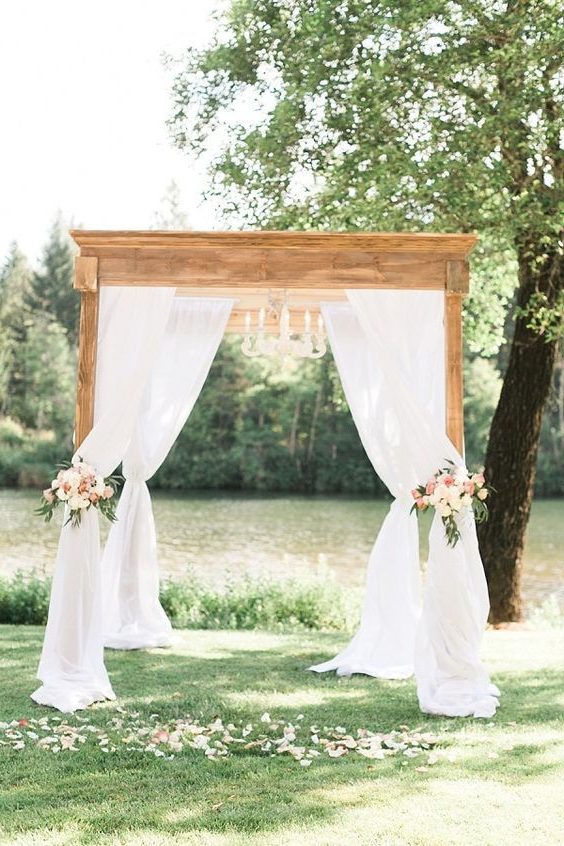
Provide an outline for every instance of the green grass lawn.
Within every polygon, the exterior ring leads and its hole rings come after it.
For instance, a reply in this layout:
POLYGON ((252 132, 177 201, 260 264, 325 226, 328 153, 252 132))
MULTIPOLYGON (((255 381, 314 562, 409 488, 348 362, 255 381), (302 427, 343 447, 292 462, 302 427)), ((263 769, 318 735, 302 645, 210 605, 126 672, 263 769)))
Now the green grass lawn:
MULTIPOLYGON (((563 631, 487 631, 483 655, 503 693, 502 705, 494 721, 424 718, 418 711, 413 682, 385 682, 362 677, 347 679, 305 673, 303 667, 333 654, 347 638, 340 635, 197 631, 180 632, 175 649, 127 653, 107 651, 107 665, 120 703, 101 704, 88 711, 92 723, 103 725, 120 707, 169 720, 187 713, 207 721, 219 714, 226 721, 259 721, 262 712, 292 720, 301 712, 306 723, 387 731, 404 726, 434 731, 457 756, 455 764, 444 759, 420 772, 424 759, 395 757, 372 761, 351 755, 340 759, 316 758, 307 770, 287 756, 263 757, 245 753, 214 762, 195 750, 184 750, 170 761, 124 750, 107 754, 95 745, 57 754, 34 748, 17 751, 0 747, 0 844, 97 844, 233 846, 377 846, 505 845, 556 846, 564 842, 564 635, 563 631)), ((0 626, 0 721, 54 714, 30 702, 42 636, 41 628, 0 626)))

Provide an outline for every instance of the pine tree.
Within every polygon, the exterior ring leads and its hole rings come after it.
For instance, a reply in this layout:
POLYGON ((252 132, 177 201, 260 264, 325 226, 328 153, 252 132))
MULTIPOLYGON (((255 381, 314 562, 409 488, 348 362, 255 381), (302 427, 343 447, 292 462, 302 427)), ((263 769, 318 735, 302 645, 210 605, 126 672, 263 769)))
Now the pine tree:
POLYGON ((29 317, 29 310, 27 304, 31 289, 32 272, 26 257, 14 241, 0 273, 0 414, 10 414, 13 397, 18 392, 20 375, 18 371, 18 360, 17 353, 19 345, 24 341, 26 333, 26 324, 29 317))
POLYGON ((73 276, 74 254, 71 240, 59 215, 52 226, 46 246, 45 246, 40 269, 33 274, 32 288, 28 303, 32 311, 52 316, 64 329, 71 344, 75 344, 78 336, 79 304, 79 294, 73 289, 73 276))

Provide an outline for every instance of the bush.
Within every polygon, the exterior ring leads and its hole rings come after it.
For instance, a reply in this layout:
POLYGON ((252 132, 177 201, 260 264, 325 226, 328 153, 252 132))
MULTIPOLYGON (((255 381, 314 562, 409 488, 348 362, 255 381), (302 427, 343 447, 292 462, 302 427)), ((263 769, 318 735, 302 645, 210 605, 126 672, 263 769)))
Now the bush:
MULTIPOLYGON (((180 581, 165 581, 161 588, 161 604, 176 628, 225 629, 262 629, 295 631, 306 630, 349 631, 358 617, 358 599, 356 593, 345 592, 339 585, 326 580, 307 578, 302 582, 297 580, 280 581, 245 578, 229 580, 222 588, 214 587, 194 576, 180 581)), ((50 581, 19 572, 10 580, 0 578, 0 624, 29 624, 42 625, 46 624, 50 591, 50 581)))
POLYGON ((50 580, 40 579, 33 574, 29 575, 19 572, 10 580, 0 578, 0 623, 7 624, 44 625, 47 621, 49 601, 51 585, 50 580))
POLYGON ((326 580, 316 579, 277 581, 265 578, 256 579, 246 577, 235 580, 229 580, 222 589, 218 589, 194 578, 180 582, 173 581, 165 582, 161 589, 161 602, 173 625, 180 628, 225 629, 317 630, 345 631, 350 630, 358 614, 358 603, 356 594, 348 594, 339 586, 326 580))

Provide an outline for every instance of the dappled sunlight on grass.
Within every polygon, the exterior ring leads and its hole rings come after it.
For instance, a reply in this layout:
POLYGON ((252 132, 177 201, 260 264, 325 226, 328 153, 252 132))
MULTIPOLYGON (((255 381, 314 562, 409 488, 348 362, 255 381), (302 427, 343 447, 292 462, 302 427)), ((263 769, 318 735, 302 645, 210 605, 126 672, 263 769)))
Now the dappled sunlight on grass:
MULTIPOLYGON (((487 632, 486 653, 502 692, 502 708, 492 721, 427 717, 418 711, 414 682, 388 682, 360 676, 347 679, 309 673, 304 669, 315 660, 334 654, 345 640, 339 635, 242 632, 186 631, 172 649, 130 652, 107 651, 106 660, 119 701, 100 704, 83 713, 94 726, 102 726, 122 708, 139 711, 144 721, 154 712, 164 721, 189 715, 256 722, 264 710, 274 719, 294 720, 303 712, 304 723, 388 731, 403 725, 439 735, 444 750, 455 753, 454 764, 443 757, 430 766, 426 759, 387 758, 378 762, 354 757, 315 759, 307 770, 285 756, 261 757, 247 753, 213 762, 191 748, 169 761, 121 750, 110 756, 97 747, 55 755, 36 748, 18 752, 1 749, 0 841, 21 846, 76 844, 87 846, 185 846, 376 846, 426 846, 512 844, 540 846, 559 842, 562 827, 563 709, 564 674, 561 669, 564 641, 561 632, 487 632)), ((0 721, 54 714, 30 702, 41 641, 40 629, 0 626, 0 721)))

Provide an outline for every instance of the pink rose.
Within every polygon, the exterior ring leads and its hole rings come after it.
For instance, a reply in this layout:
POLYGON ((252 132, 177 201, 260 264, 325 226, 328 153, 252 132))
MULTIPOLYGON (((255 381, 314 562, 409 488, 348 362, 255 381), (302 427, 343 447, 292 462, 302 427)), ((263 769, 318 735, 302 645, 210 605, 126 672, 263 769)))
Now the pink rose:
POLYGON ((94 504, 98 502, 99 498, 98 494, 94 493, 91 493, 89 497, 90 502, 94 503, 94 504))
POLYGON ((416 500, 420 498, 421 494, 419 490, 417 489, 413 489, 411 492, 411 494, 414 500, 416 500))
POLYGON ((422 510, 426 508, 428 506, 427 505, 423 500, 422 498, 418 498, 416 502, 416 506, 417 508, 422 510))
POLYGON ((473 495, 475 490, 475 486, 473 482, 471 481, 466 481, 463 485, 464 492, 470 495, 473 495))
POLYGON ((445 486, 449 487, 453 485, 454 481, 454 477, 451 475, 447 475, 443 477, 442 481, 445 486))
POLYGON ((472 479, 476 486, 480 487, 484 485, 485 481, 485 478, 483 473, 479 473, 477 474, 473 474, 472 479))
POLYGON ((427 483, 425 491, 426 495, 431 495, 434 491, 436 487, 436 482, 433 480, 429 480, 427 483))
POLYGON ((104 499, 108 499, 112 497, 114 492, 113 488, 108 485, 104 487, 103 496, 104 499))
POLYGON ((169 736, 168 732, 167 732, 163 730, 158 730, 153 736, 153 742, 158 742, 156 743, 165 742, 168 740, 169 736))
POLYGON ((52 491, 52 490, 48 488, 43 491, 43 496, 45 500, 49 503, 53 503, 55 496, 52 491))

